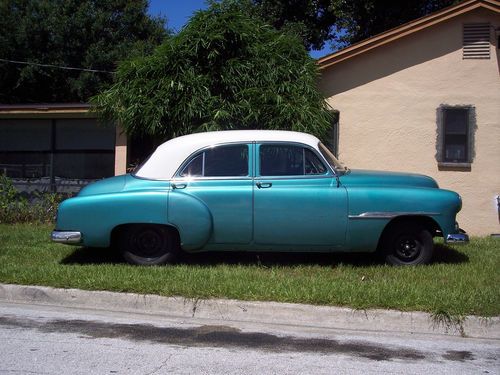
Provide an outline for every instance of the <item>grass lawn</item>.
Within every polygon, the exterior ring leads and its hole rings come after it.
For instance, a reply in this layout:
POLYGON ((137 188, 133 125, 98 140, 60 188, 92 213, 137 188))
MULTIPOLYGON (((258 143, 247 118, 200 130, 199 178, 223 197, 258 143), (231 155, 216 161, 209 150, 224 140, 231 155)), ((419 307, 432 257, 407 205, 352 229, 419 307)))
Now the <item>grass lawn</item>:
POLYGON ((274 301, 344 306, 360 309, 367 308, 388 308, 406 311, 416 310, 460 316, 467 315, 496 316, 500 314, 500 239, 473 238, 467 246, 446 246, 438 243, 433 264, 419 267, 391 267, 380 263, 370 254, 288 254, 211 253, 188 255, 177 265, 157 267, 139 267, 125 264, 117 254, 107 249, 88 249, 51 243, 49 239, 51 226, 20 224, 16 225, 0 225, 0 282, 6 283, 127 292, 131 292, 195 298, 229 298, 247 300, 274 301))

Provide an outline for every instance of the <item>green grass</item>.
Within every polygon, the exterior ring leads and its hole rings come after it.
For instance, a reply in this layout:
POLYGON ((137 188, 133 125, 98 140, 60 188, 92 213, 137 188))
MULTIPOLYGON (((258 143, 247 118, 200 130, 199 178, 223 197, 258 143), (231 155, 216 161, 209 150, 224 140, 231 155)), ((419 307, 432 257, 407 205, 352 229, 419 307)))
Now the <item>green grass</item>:
POLYGON ((474 315, 495 316, 500 313, 500 239, 473 238, 467 246, 448 246, 437 244, 434 264, 417 267, 392 267, 382 264, 368 254, 278 254, 210 253, 186 256, 178 265, 157 267, 139 267, 125 264, 117 254, 107 249, 90 249, 54 244, 49 241, 50 226, 19 224, 15 225, 0 225, 0 282, 18 284, 156 294, 166 296, 183 296, 191 298, 230 298, 246 300, 274 301, 344 306, 360 309, 371 308, 388 308, 406 311, 418 310, 454 316, 474 315))

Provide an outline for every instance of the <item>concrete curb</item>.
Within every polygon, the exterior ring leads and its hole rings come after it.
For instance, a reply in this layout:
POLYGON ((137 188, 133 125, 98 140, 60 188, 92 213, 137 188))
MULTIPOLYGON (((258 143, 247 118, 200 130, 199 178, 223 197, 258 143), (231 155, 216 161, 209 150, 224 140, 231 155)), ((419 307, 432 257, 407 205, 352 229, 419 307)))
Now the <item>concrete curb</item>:
POLYGON ((232 321, 248 322, 281 325, 289 325, 319 328, 365 331, 377 331, 424 334, 444 334, 477 338, 500 339, 500 317, 484 318, 468 316, 461 322, 440 321, 437 325, 430 314, 422 312, 403 312, 392 310, 371 309, 367 310, 355 310, 347 308, 271 302, 259 302, 219 299, 192 299, 181 297, 170 297, 101 291, 89 291, 74 289, 60 289, 48 287, 0 284, 0 300, 23 303, 31 303, 69 307, 87 308, 114 311, 153 314, 174 317, 218 320, 225 324, 232 321))

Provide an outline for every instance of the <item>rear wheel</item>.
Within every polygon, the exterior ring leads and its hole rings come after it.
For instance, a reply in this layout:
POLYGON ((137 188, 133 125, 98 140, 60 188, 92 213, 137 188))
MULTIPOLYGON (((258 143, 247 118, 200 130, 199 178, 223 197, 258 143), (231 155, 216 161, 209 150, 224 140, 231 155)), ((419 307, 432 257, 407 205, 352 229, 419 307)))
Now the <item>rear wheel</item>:
POLYGON ((425 228, 419 224, 405 223, 400 223, 391 228, 383 242, 383 248, 386 262, 393 265, 416 265, 429 263, 433 254, 433 241, 431 233, 425 228))
POLYGON ((142 265, 159 265, 173 262, 177 258, 179 251, 179 247, 177 237, 172 229, 159 225, 131 225, 123 228, 119 234, 119 243, 120 249, 125 260, 131 264, 142 265))

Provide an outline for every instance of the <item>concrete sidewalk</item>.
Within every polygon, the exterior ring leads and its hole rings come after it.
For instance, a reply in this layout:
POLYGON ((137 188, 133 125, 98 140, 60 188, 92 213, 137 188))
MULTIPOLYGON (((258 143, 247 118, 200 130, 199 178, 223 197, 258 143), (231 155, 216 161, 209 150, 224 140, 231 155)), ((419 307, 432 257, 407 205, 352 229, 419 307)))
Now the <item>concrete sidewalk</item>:
POLYGON ((472 316, 465 317, 461 322, 452 322, 433 318, 431 314, 420 312, 403 312, 391 310, 372 309, 368 310, 356 310, 348 308, 272 302, 259 302, 219 299, 192 299, 181 297, 163 297, 155 295, 147 295, 101 291, 89 291, 73 289, 59 289, 47 287, 0 284, 0 300, 21 303, 32 303, 56 306, 88 308, 110 311, 152 314, 173 317, 217 320, 223 325, 232 322, 249 322, 276 325, 286 325, 359 331, 377 331, 424 334, 440 334, 493 339, 500 339, 500 317, 484 318, 472 316))

